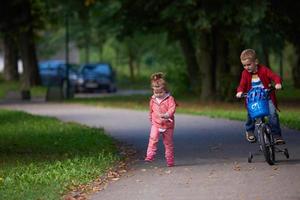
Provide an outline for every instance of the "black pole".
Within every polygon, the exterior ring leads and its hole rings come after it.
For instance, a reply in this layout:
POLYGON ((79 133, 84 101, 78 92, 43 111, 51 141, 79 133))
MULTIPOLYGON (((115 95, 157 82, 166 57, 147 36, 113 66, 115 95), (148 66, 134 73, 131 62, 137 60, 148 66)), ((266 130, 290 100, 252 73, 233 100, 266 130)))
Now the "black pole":
POLYGON ((68 8, 66 8, 65 19, 65 58, 66 70, 65 74, 66 78, 65 94, 65 98, 69 99, 70 97, 70 91, 69 74, 69 23, 68 8))

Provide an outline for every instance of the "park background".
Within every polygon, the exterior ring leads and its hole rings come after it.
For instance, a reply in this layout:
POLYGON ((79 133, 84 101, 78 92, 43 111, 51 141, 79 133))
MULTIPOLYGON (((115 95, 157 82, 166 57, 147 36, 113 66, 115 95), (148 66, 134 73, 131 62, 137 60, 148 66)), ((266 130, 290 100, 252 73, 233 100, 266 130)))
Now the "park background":
MULTIPOLYGON (((281 110, 280 117, 282 125, 300 130, 299 106, 300 98, 300 19, 299 15, 300 3, 296 1, 284 1, 272 0, 250 1, 188 0, 178 1, 164 0, 160 1, 126 0, 73 0, 62 1, 54 0, 6 0, 1 3, 0 22, 0 98, 2 103, 8 104, 16 100, 11 94, 18 94, 24 91, 30 92, 32 101, 36 97, 44 99, 48 88, 42 86, 38 71, 38 62, 51 59, 62 59, 80 65, 85 63, 110 62, 117 73, 117 84, 119 90, 133 89, 150 91, 149 78, 153 72, 161 71, 165 73, 172 93, 178 101, 178 112, 239 120, 244 120, 246 115, 243 103, 235 99, 235 90, 239 82, 240 74, 243 68, 238 57, 244 48, 252 48, 257 51, 260 62, 268 66, 283 78, 284 90, 278 92, 281 110)), ((56 199, 88 183, 122 159, 116 154, 117 150, 112 139, 104 135, 102 130, 91 129, 74 124, 65 124, 54 119, 42 118, 19 112, 0 110, 0 154, 2 164, 0 170, 0 194, 7 199, 44 199, 56 199), (95 138, 95 132, 101 134, 95 138)), ((79 103, 100 106, 118 107, 147 110, 149 94, 122 96, 115 95, 106 97, 78 98, 67 99, 58 103, 79 103)))
POLYGON ((119 86, 132 86, 148 88, 148 79, 150 74, 156 71, 162 71, 166 73, 170 83, 171 89, 174 94, 191 94, 202 100, 232 100, 234 91, 238 83, 242 69, 239 58, 240 52, 246 48, 252 48, 257 51, 260 62, 268 66, 283 77, 284 85, 296 88, 300 88, 299 49, 299 18, 297 14, 298 3, 291 1, 284 2, 278 1, 246 1, 242 2, 232 1, 195 1, 191 0, 178 2, 168 1, 98 1, 94 0, 78 1, 17 1, 3 2, 0 22, 2 63, 3 67, 2 80, 11 81, 21 80, 23 87, 29 88, 40 85, 37 62, 54 58, 67 59, 72 63, 81 64, 93 62, 110 62, 118 73, 119 86), (18 60, 22 62, 22 74, 17 73, 17 64, 18 60))

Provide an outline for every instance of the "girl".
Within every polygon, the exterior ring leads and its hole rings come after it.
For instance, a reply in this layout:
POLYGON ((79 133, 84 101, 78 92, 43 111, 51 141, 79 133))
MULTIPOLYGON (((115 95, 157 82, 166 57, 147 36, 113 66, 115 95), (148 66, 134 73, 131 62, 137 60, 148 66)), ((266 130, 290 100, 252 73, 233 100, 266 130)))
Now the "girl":
POLYGON ((171 96, 166 86, 166 81, 164 80, 163 73, 159 72, 160 73, 154 73, 151 77, 151 85, 153 92, 153 94, 150 100, 150 109, 149 116, 151 124, 151 128, 148 147, 146 156, 145 161, 149 162, 153 161, 156 154, 157 148, 157 144, 159 140, 160 134, 162 134, 163 141, 165 149, 165 156, 168 168, 174 166, 174 148, 173 143, 174 121, 174 115, 176 107, 176 103, 174 97, 171 96))

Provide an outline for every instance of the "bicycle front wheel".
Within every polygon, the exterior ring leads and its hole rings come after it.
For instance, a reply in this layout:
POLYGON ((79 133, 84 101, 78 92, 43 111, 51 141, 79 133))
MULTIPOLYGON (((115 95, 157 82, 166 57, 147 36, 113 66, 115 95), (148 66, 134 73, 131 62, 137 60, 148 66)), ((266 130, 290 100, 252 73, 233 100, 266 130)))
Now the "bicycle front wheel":
POLYGON ((262 126, 258 128, 258 133, 260 141, 261 149, 264 155, 266 162, 270 165, 274 165, 275 154, 273 146, 271 144, 270 138, 268 134, 266 132, 266 128, 263 126, 262 126))

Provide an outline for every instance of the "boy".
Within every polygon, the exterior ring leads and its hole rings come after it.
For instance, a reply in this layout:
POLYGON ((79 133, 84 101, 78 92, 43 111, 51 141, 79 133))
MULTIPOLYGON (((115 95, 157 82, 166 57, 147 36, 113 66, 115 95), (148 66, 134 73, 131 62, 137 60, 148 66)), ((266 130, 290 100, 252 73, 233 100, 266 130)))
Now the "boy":
MULTIPOLYGON (((241 78, 240 83, 237 89, 236 97, 241 98, 242 93, 246 93, 253 87, 259 87, 268 88, 272 81, 275 83, 275 89, 280 90, 282 87, 281 82, 282 82, 281 78, 270 69, 267 67, 258 63, 256 52, 252 49, 246 49, 241 53, 240 58, 242 64, 244 68, 241 78)), ((278 115, 276 111, 277 107, 277 103, 275 93, 273 90, 270 95, 269 106, 270 113, 268 117, 272 133, 274 137, 275 144, 283 144, 286 142, 282 138, 280 125, 278 115)), ((255 127, 254 120, 250 117, 248 112, 247 120, 245 125, 246 131, 246 139, 251 143, 256 141, 256 136, 255 138, 254 131, 255 127)))

